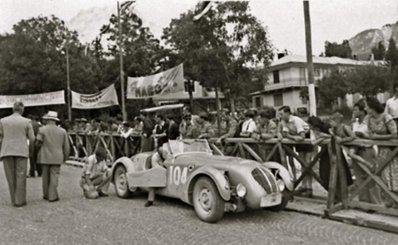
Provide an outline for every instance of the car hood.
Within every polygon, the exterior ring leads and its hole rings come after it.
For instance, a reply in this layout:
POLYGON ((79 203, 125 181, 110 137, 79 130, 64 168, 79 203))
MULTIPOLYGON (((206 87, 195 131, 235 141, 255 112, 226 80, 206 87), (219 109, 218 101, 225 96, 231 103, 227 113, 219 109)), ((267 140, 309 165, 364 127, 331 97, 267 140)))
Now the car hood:
POLYGON ((189 153, 178 156, 176 159, 177 162, 181 162, 192 163, 196 165, 201 165, 212 166, 218 168, 218 167, 233 166, 241 166, 256 167, 260 164, 255 161, 241 158, 237 157, 226 156, 212 155, 205 153, 189 153))

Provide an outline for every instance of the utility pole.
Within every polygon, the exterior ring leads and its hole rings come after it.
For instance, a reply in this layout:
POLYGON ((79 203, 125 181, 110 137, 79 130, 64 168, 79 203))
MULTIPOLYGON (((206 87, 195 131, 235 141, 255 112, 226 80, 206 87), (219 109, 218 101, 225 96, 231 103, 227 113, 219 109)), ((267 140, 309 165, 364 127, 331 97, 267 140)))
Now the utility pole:
POLYGON ((68 119, 71 123, 72 118, 71 101, 71 96, 70 79, 70 72, 69 55, 69 38, 67 38, 66 49, 66 63, 67 87, 67 97, 68 115, 68 119))
POLYGON ((119 1, 117 1, 118 22, 119 36, 119 46, 120 66, 120 77, 121 93, 122 113, 123 122, 127 120, 127 117, 125 105, 125 96, 124 81, 123 62, 123 58, 122 39, 122 29, 120 17, 120 8, 119 1))
POLYGON ((217 117, 217 119, 218 135, 216 136, 220 137, 221 135, 221 123, 220 119, 221 121, 220 112, 220 103, 218 90, 219 82, 217 77, 216 82, 215 90, 216 100, 217 117))
POLYGON ((188 89, 190 104, 191 112, 193 112, 194 107, 193 96, 194 84, 194 80, 190 80, 190 79, 187 81, 188 85, 188 89))
POLYGON ((314 74, 314 70, 312 56, 312 48, 311 27, 310 13, 309 6, 309 0, 303 0, 304 10, 305 27, 306 45, 307 68, 308 76, 308 82, 309 104, 309 110, 310 116, 316 116, 316 100, 315 93, 314 74))

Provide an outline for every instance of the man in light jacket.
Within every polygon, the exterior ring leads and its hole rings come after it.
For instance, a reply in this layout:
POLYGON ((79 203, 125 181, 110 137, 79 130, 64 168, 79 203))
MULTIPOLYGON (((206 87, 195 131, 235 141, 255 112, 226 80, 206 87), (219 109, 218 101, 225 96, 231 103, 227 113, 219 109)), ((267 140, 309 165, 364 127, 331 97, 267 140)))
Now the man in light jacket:
POLYGON ((30 156, 31 148, 33 145, 35 139, 33 130, 31 120, 22 116, 24 110, 24 106, 22 102, 15 102, 13 108, 13 114, 0 120, 0 158, 3 162, 5 173, 9 188, 12 206, 20 207, 26 205, 26 185, 27 167, 28 157, 30 156), (28 146, 28 140, 30 144, 28 146))
POLYGON ((70 146, 69 145, 68 136, 65 129, 57 126, 55 122, 59 121, 57 112, 50 111, 42 118, 47 122, 46 125, 40 128, 36 139, 36 143, 39 149, 37 162, 42 165, 43 196, 43 199, 53 202, 58 201, 59 199, 57 190, 61 164, 64 163, 69 155, 70 146))

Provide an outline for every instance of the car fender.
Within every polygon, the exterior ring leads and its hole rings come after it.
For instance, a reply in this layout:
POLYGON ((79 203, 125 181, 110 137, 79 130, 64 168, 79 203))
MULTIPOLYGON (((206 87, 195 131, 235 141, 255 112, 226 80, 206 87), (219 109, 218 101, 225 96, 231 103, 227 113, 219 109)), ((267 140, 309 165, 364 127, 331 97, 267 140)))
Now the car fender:
POLYGON ((266 162, 262 163, 263 166, 269 169, 275 169, 279 170, 279 175, 282 179, 284 182, 286 187, 289 191, 293 191, 293 181, 290 174, 286 168, 284 166, 277 162, 267 161, 269 162, 266 162))
POLYGON ((199 177, 206 176, 213 180, 216 185, 221 197, 226 201, 229 201, 231 197, 231 190, 230 185, 224 175, 224 172, 211 167, 203 166, 194 171, 189 177, 187 181, 187 184, 184 191, 184 195, 187 199, 186 201, 190 203, 192 203, 192 196, 194 185, 196 181, 199 177))
POLYGON ((113 165, 111 171, 112 175, 112 184, 114 181, 114 172, 117 166, 122 165, 126 168, 127 173, 135 171, 134 170, 134 164, 132 160, 131 162, 131 159, 127 157, 122 157, 118 159, 117 159, 113 165))

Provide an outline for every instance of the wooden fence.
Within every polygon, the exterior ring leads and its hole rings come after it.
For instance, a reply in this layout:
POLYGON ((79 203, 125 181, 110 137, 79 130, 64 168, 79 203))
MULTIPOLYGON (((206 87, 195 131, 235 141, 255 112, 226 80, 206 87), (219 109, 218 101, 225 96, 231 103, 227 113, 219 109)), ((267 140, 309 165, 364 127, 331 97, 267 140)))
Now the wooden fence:
POLYGON ((107 151, 108 159, 112 162, 118 158, 124 156, 131 156, 135 154, 140 151, 140 136, 130 136, 129 138, 125 138, 116 133, 112 134, 107 133, 91 134, 87 134, 75 132, 68 132, 69 140, 72 149, 70 158, 79 161, 83 161, 87 157, 95 152, 98 147, 102 147, 107 151))
MULTIPOLYGON (((398 161, 394 163, 398 156, 398 141, 381 141, 357 140, 341 145, 329 138, 314 146, 311 140, 305 140, 298 143, 287 139, 272 139, 260 142, 249 138, 229 138, 224 140, 222 145, 216 143, 216 139, 210 139, 209 144, 215 154, 221 154, 251 159, 261 162, 272 160, 279 162, 291 170, 295 191, 305 178, 310 176, 320 184, 327 191, 324 212, 324 216, 329 217, 342 209, 358 209, 396 216, 398 216, 398 195, 390 190, 380 175, 385 168, 398 168, 398 161), (359 198, 364 192, 368 192, 369 188, 379 189, 385 197, 393 203, 389 206, 384 203, 372 203, 364 201, 359 198), (362 158, 361 151, 379 151, 389 152, 382 160, 376 157, 373 162, 362 158), (305 158, 294 149, 299 146, 314 147, 312 158, 305 158), (346 177, 353 167, 362 171, 362 176, 356 176, 354 184, 349 187, 346 177), (352 159, 350 169, 345 166, 345 157, 342 153, 342 148, 347 153, 346 155, 352 159), (328 175, 320 176, 320 168, 326 166, 328 175), (301 165, 300 175, 295 167, 295 162, 301 165)), ((101 134, 95 135, 75 133, 71 132, 69 138, 73 150, 71 158, 81 160, 94 152, 100 146, 105 148, 111 161, 122 156, 131 156, 140 151, 140 137, 126 139, 116 134, 101 134)), ((290 195, 298 195, 297 190, 290 195)))

